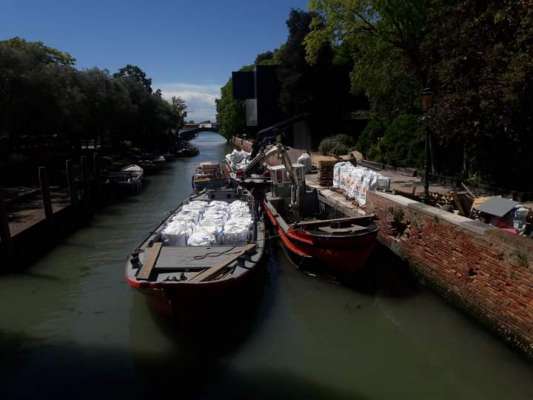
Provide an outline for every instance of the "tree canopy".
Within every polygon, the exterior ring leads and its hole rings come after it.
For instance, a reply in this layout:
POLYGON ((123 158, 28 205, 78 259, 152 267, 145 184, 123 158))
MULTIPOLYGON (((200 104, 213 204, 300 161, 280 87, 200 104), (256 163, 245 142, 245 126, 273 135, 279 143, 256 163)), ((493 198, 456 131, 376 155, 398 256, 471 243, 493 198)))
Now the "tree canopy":
POLYGON ((18 38, 0 41, 0 137, 7 137, 9 152, 18 151, 21 144, 27 142, 26 138, 46 137, 68 142, 75 149, 79 149, 82 139, 94 139, 114 147, 127 140, 139 146, 154 147, 166 144, 173 131, 181 127, 186 116, 186 103, 181 99, 175 98, 170 102, 162 98, 160 90, 152 93, 151 80, 138 66, 127 65, 112 76, 108 71, 96 68, 81 70, 75 69, 75 60, 71 55, 49 47, 40 42, 31 42, 18 38))
POLYGON ((317 63, 320 48, 326 43, 341 47, 354 64, 350 74, 352 93, 364 92, 368 97, 371 107, 371 121, 358 146, 368 155, 383 161, 392 160, 399 164, 420 162, 421 156, 407 157, 410 148, 421 150, 422 128, 427 127, 432 134, 432 152, 437 172, 450 175, 462 174, 466 178, 472 177, 502 187, 533 188, 519 176, 533 172, 533 165, 526 156, 532 144, 533 62, 533 12, 529 1, 433 0, 311 0, 310 6, 315 15, 311 24, 311 32, 305 37, 306 55, 309 63, 317 63), (423 126, 419 92, 428 86, 434 94, 434 105, 423 126))
MULTIPOLYGON (((339 132, 342 128, 342 122, 351 111, 368 107, 365 96, 353 95, 350 91, 349 73, 352 63, 351 59, 343 54, 344 49, 335 47, 324 41, 318 48, 315 63, 309 63, 306 57, 305 41, 311 30, 311 25, 315 18, 319 19, 319 15, 301 10, 292 9, 287 20, 288 38, 278 49, 257 54, 254 64, 241 67, 243 71, 253 70, 255 65, 278 65, 278 77, 280 84, 279 104, 284 113, 289 116, 305 112, 310 115, 314 143, 316 147, 322 137, 339 132)), ((246 128, 245 123, 244 102, 233 99, 231 91, 231 78, 221 91, 221 98, 217 103, 217 111, 221 132, 227 136, 243 132, 246 128)))

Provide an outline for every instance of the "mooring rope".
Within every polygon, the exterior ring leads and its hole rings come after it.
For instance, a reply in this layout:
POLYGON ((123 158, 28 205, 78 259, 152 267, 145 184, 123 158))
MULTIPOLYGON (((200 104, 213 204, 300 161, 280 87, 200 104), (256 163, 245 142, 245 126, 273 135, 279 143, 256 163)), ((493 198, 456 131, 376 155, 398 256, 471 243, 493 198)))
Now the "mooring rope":
POLYGON ((202 255, 198 255, 193 257, 194 260, 201 260, 209 257, 210 258, 215 258, 220 256, 227 255, 239 254, 239 252, 230 253, 238 247, 234 246, 226 250, 217 252, 208 252, 202 255))

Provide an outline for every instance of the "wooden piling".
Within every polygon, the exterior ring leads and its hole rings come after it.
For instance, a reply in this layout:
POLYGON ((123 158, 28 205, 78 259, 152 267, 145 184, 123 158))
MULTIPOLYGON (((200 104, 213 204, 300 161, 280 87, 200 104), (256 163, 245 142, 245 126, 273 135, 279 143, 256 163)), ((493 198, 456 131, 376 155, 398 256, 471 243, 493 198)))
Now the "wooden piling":
POLYGON ((0 238, 3 244, 4 243, 8 249, 11 244, 11 234, 9 224, 8 212, 7 209, 2 191, 0 191, 0 238))
POLYGON ((80 160, 81 168, 81 178, 83 190, 83 196, 82 201, 83 207, 88 216, 92 214, 92 192, 91 179, 89 175, 88 163, 87 156, 83 155, 80 160))
POLYGON ((85 191, 87 191, 89 179, 88 174, 87 156, 83 155, 80 160, 81 172, 81 179, 84 190, 85 191))
POLYGON ((75 186, 73 172, 72 161, 70 160, 66 160, 65 167, 66 173, 66 177, 69 194, 71 204, 75 205, 76 204, 78 203, 78 197, 75 186))
POLYGON ((93 155, 93 177, 96 181, 98 179, 99 175, 99 157, 97 152, 94 152, 93 155))
POLYGON ((47 172, 46 167, 39 167, 38 171, 40 187, 41 191, 43 206, 45 213, 46 219, 51 219, 53 216, 53 212, 51 200, 49 184, 47 172))

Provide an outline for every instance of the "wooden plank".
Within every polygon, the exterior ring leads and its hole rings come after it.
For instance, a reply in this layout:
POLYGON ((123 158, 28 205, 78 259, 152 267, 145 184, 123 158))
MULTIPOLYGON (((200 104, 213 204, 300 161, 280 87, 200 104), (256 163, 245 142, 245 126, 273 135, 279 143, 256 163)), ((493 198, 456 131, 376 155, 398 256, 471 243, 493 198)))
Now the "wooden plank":
POLYGON ((202 282, 208 279, 213 277, 220 272, 226 267, 233 262, 243 255, 252 250, 256 248, 256 244, 248 244, 248 245, 235 249, 236 253, 231 258, 227 258, 220 263, 194 276, 189 282, 202 282))
POLYGON ((162 248, 155 267, 158 272, 178 271, 183 270, 202 271, 212 267, 215 262, 221 262, 227 258, 231 258, 238 248, 234 246, 193 247, 181 247, 167 246, 162 248))
POLYGON ((162 242, 156 242, 150 247, 146 249, 146 253, 143 265, 141 269, 137 275, 137 280, 148 280, 156 263, 160 253, 162 246, 162 242))
POLYGON ((374 215, 369 215, 367 216, 348 217, 332 219, 307 221, 298 222, 293 225, 295 228, 300 227, 308 227, 315 226, 328 225, 334 223, 339 223, 344 224, 360 222, 366 220, 372 220, 374 217, 374 215))

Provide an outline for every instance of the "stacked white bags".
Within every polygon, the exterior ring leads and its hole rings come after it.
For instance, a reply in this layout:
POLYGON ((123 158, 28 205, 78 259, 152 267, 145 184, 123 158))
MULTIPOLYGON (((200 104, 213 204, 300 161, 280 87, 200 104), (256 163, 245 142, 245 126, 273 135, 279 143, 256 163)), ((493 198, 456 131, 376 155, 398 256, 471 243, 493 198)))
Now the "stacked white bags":
POLYGON ((232 152, 226 155, 226 159, 228 162, 232 170, 235 171, 246 167, 250 160, 251 153, 249 153, 243 150, 241 151, 234 149, 232 152))
POLYGON ((253 223, 248 204, 239 199, 230 204, 220 201, 205 202, 201 201, 193 201, 183 206, 179 213, 174 216, 162 231, 163 239, 170 246, 208 246, 216 244, 239 244, 248 240, 250 229, 253 223))
POLYGON ((229 212, 230 216, 224 226, 224 244, 238 244, 246 241, 248 237, 250 229, 252 225, 252 219, 248 204, 238 199, 229 205, 229 212))
POLYGON ((334 165, 333 187, 343 190, 347 197, 355 199, 361 207, 362 206, 366 205, 366 197, 368 190, 377 190, 379 181, 380 187, 390 185, 390 178, 384 176, 370 169, 359 166, 355 167, 349 162, 341 162, 334 165))
POLYGON ((167 226, 163 229, 162 234, 164 239, 167 244, 175 246, 186 246, 189 238, 193 233, 195 227, 198 223, 203 215, 204 211, 208 204, 208 202, 202 201, 193 201, 183 206, 179 213, 173 216, 167 226))

